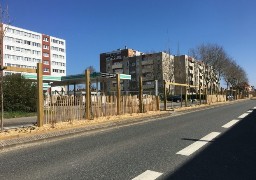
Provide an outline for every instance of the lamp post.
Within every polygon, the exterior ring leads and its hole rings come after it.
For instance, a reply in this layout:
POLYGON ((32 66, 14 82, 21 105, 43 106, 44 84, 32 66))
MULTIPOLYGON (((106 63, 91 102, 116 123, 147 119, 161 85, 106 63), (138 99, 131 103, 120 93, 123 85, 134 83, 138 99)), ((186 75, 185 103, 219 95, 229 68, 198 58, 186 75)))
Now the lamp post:
POLYGON ((0 64, 1 81, 0 85, 1 93, 1 132, 3 132, 3 125, 4 115, 3 100, 3 70, 7 68, 5 67, 1 65, 0 64))

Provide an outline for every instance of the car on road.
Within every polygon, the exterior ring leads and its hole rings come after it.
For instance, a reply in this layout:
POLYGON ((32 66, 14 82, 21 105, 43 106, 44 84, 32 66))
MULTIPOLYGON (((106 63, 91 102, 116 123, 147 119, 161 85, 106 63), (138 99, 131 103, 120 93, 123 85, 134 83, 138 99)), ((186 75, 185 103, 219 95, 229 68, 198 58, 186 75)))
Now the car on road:
POLYGON ((180 95, 176 95, 174 96, 169 96, 167 97, 167 101, 177 102, 181 102, 182 101, 182 97, 180 95))

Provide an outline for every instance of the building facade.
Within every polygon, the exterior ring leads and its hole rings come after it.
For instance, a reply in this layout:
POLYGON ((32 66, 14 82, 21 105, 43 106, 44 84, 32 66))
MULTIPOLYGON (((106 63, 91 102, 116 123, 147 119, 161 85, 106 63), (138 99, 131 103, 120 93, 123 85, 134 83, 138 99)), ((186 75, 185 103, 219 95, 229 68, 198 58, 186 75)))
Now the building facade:
MULTIPOLYGON (((181 84, 188 86, 174 85, 170 85, 167 87, 167 93, 171 95, 180 94, 184 94, 186 90, 190 94, 203 93, 203 90, 207 89, 211 91, 217 90, 219 88, 218 77, 211 66, 207 66, 202 62, 195 59, 187 55, 174 56, 169 53, 164 52, 150 53, 144 53, 131 49, 124 48, 126 49, 121 49, 107 53, 100 54, 100 66, 101 72, 112 73, 128 74, 131 75, 131 81, 125 80, 121 82, 121 90, 129 93, 138 93, 140 78, 142 76, 143 92, 147 94, 154 94, 156 87, 156 79, 158 83, 158 92, 163 93, 163 81, 181 84)), ((116 91, 115 85, 116 85, 115 80, 109 80, 101 87, 101 90, 107 92, 116 91)))
MULTIPOLYGON (((129 81, 127 80, 121 81, 121 90, 127 93, 132 93, 136 94, 139 90, 139 80, 142 76, 142 81, 144 93, 151 94, 155 93, 156 80, 158 81, 158 85, 160 91, 163 84, 163 80, 170 81, 174 81, 173 68, 174 57, 168 53, 162 52, 146 54, 132 49, 124 49, 120 49, 118 50, 100 54, 100 68, 101 72, 127 74, 131 75, 131 80, 129 81)), ((117 90, 115 88, 116 84, 115 80, 110 80, 105 83, 101 85, 101 90, 109 92, 117 90)))
MULTIPOLYGON (((187 55, 182 55, 178 56, 175 56, 174 59, 175 62, 174 65, 175 83, 187 84, 188 93, 203 93, 203 90, 207 89, 207 90, 211 91, 211 94, 214 90, 215 92, 220 88, 219 85, 219 79, 212 66, 208 66, 206 65, 202 62, 195 59, 194 58, 187 55)), ((180 94, 181 90, 181 87, 176 86, 175 89, 175 94, 180 94)), ((185 90, 185 88, 183 88, 183 93, 185 90)))
MULTIPOLYGON (((56 76, 58 77, 66 75, 66 43, 64 39, 62 39, 47 35, 24 29, 4 24, 1 24, 1 30, 5 32, 3 37, 0 43, 1 47, 1 60, 0 64, 3 66, 17 67, 22 68, 32 69, 36 69, 39 62, 43 64, 43 74, 50 76, 56 76)), ((25 74, 27 73, 21 72, 8 71, 4 70, 3 75, 9 75, 7 74, 18 73, 25 74)))

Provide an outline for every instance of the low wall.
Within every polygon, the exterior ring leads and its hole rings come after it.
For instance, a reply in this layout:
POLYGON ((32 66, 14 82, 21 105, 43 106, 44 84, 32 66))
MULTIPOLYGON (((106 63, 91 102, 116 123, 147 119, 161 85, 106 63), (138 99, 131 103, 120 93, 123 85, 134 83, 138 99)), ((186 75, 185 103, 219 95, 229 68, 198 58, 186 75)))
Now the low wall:
POLYGON ((219 102, 226 102, 226 96, 224 95, 207 95, 207 104, 209 104, 219 102))

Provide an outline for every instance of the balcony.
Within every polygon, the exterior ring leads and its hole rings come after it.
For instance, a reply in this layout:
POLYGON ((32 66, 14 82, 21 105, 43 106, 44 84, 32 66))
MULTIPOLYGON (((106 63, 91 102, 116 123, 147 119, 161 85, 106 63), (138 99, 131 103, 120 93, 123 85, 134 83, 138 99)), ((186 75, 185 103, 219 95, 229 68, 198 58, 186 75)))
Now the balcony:
POLYGON ((201 65, 198 66, 200 70, 203 70, 203 66, 201 65))
POLYGON ((143 68, 142 71, 142 73, 153 72, 153 67, 146 67, 148 68, 143 68))
POLYGON ((144 65, 148 65, 153 64, 153 60, 145 60, 140 62, 142 63, 140 64, 144 65))
POLYGON ((116 73, 122 74, 124 72, 123 69, 118 69, 117 71, 117 69, 113 72, 116 73))
POLYGON ((151 89, 155 87, 155 85, 153 84, 145 84, 147 85, 143 85, 143 89, 151 89))
POLYGON ((189 74, 194 74, 194 71, 193 70, 189 70, 189 74))
POLYGON ((154 76, 146 76, 148 77, 143 77, 143 80, 148 81, 154 80, 155 79, 154 76))
POLYGON ((194 62, 189 62, 189 66, 194 66, 194 62))
POLYGON ((120 63, 116 64, 114 64, 112 65, 112 69, 115 69, 122 68, 122 64, 120 63))

